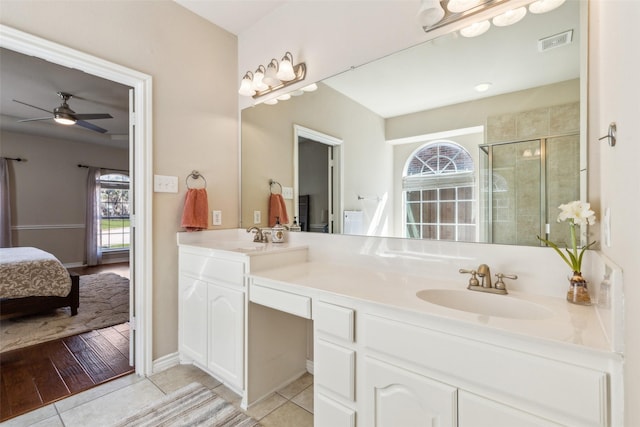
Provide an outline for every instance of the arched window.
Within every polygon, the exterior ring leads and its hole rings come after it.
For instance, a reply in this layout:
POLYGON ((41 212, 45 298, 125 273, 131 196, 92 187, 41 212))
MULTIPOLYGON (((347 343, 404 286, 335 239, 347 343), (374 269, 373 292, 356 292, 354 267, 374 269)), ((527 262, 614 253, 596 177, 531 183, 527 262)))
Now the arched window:
POLYGON ((403 189, 405 208, 405 229, 406 237, 427 239, 465 241, 476 241, 476 228, 474 177, 474 162, 470 155, 462 146, 450 141, 438 141, 423 145, 411 155, 405 165, 403 176, 403 189))
POLYGON ((128 250, 130 245, 130 176, 120 173, 109 172, 101 175, 100 180, 100 238, 99 240, 102 251, 117 250, 128 250))

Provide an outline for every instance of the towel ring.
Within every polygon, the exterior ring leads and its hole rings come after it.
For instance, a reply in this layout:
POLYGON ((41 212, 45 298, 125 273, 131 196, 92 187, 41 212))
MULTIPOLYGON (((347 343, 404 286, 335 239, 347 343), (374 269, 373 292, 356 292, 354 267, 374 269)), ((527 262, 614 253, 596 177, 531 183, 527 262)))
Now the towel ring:
POLYGON ((279 186, 280 188, 280 194, 282 194, 282 185, 278 182, 272 179, 269 180, 270 192, 272 194, 274 194, 272 190, 272 186, 275 184, 279 186))
POLYGON ((204 182, 204 187, 198 187, 200 188, 204 188, 207 186, 207 182, 205 177, 197 171, 195 170, 194 170, 186 177, 185 182, 188 189, 197 188, 195 187, 191 187, 189 184, 189 179, 191 178, 195 180, 202 179, 204 182))

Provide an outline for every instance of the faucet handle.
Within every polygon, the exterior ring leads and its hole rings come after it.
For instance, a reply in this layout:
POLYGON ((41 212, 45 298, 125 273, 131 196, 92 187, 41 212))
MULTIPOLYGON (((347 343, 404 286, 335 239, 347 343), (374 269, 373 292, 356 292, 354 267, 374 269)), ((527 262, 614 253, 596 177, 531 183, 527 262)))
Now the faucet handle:
POLYGON ((478 271, 474 270, 462 269, 459 269, 459 273, 464 274, 471 274, 472 277, 469 280, 469 286, 479 286, 479 282, 476 276, 478 271))
POLYGON ((514 274, 513 275, 509 275, 501 273, 496 273, 495 275, 498 279, 494 286, 496 289, 505 290, 506 292, 506 286, 503 280, 505 278, 513 280, 517 280, 518 276, 514 274))

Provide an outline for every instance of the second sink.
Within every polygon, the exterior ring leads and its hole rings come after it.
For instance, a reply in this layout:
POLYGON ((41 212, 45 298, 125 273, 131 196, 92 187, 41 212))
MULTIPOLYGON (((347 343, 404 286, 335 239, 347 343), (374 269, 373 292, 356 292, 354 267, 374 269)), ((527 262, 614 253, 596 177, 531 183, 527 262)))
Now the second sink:
POLYGON ((551 318, 553 316, 553 312, 545 307, 535 303, 507 296, 479 293, 466 290, 434 289, 426 289, 417 292, 416 296, 424 301, 449 308, 482 315, 506 318, 517 319, 539 320, 551 318))

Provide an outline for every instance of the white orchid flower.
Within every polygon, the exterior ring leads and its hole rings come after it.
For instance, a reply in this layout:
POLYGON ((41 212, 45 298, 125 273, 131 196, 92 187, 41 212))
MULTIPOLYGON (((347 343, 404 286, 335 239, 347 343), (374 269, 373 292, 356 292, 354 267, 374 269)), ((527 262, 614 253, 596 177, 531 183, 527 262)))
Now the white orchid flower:
POLYGON ((595 212, 590 209, 590 204, 585 202, 578 201, 574 201, 569 203, 560 205, 559 208, 561 212, 558 217, 558 222, 569 220, 574 223, 581 226, 584 225, 593 225, 595 222, 595 212))

